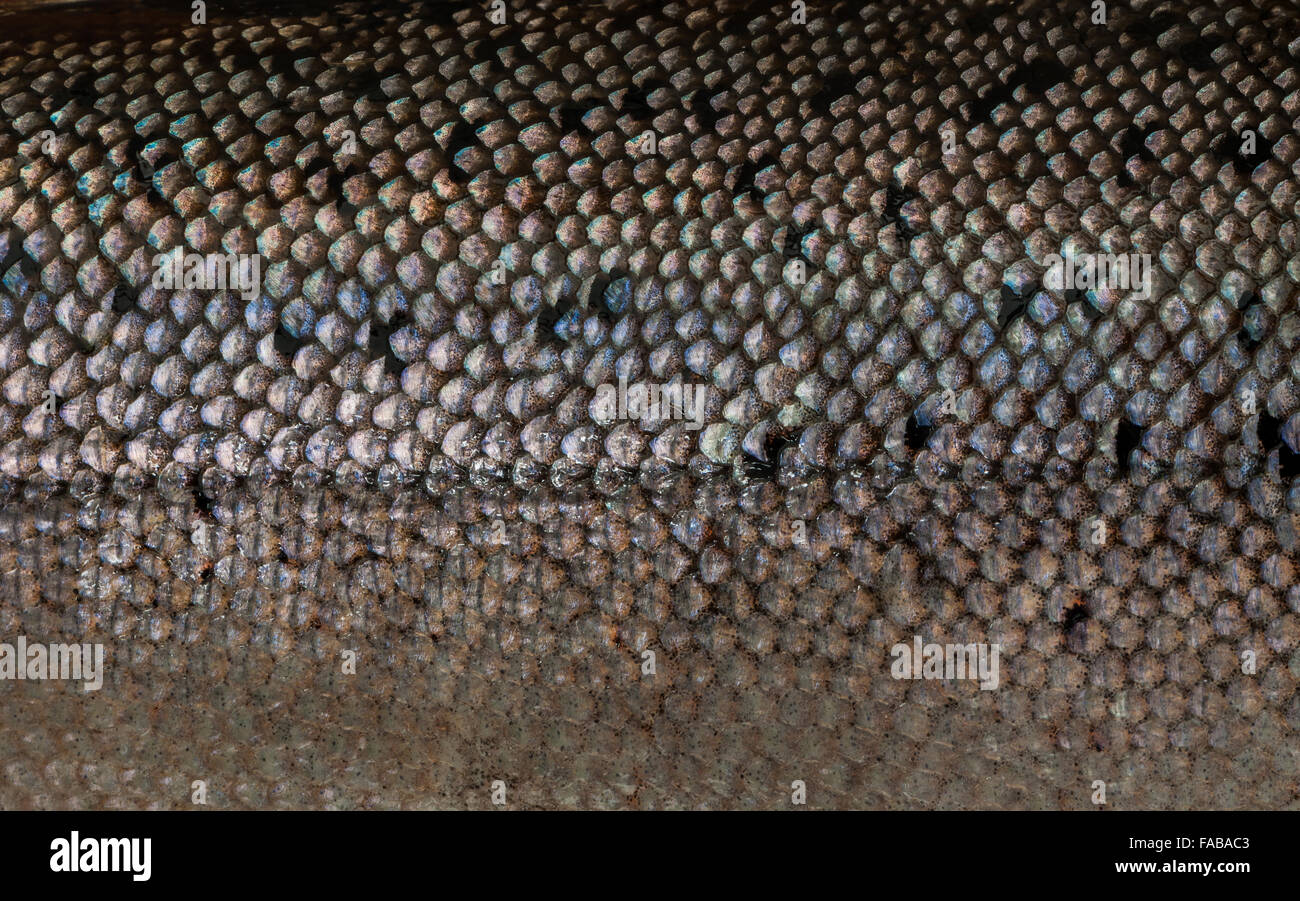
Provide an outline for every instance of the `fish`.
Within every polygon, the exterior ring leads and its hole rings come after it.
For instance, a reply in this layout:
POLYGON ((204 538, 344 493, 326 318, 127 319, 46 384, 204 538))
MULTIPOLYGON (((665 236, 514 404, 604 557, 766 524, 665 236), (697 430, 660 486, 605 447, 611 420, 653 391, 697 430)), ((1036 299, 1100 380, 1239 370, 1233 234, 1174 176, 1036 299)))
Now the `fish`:
POLYGON ((885 5, 583 2, 97 2, 28 2, 0 12, 0 639, 103 644, 104 685, 85 694, 51 680, 1 681, 0 808, 190 808, 197 779, 211 808, 491 808, 498 780, 513 807, 546 809, 789 808, 798 781, 811 808, 1092 808, 1092 779, 1105 780, 1117 808, 1288 807, 1295 795, 1286 761, 1242 749, 1294 747, 1290 566, 1300 526, 1289 503, 1300 469, 1286 426, 1300 404, 1288 380, 1296 296, 1277 264, 1291 255, 1296 181, 1275 122, 1295 120, 1293 21, 1260 9, 1207 10, 1195 23, 1112 4, 1112 25, 1094 25, 1086 4, 926 2, 899 16, 885 5), (1149 299, 1106 286, 1050 288, 1045 257, 1065 253, 1148 253, 1156 263, 1149 299), (998 684, 894 678, 890 653, 911 643, 1000 648, 998 684), (196 257, 196 284, 160 285, 158 257, 174 249, 196 257), (1115 191, 1116 159, 1142 171, 1115 191), (1249 331, 1233 301, 1254 297, 1249 331))

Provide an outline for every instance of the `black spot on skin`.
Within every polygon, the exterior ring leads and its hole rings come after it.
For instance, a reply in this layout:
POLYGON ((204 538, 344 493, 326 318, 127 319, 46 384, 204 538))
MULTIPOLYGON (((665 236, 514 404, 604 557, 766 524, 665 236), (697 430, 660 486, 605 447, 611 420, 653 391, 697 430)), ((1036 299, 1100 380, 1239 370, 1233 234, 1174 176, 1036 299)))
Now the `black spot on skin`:
POLYGON ((235 74, 252 70, 260 70, 260 57, 249 49, 239 49, 226 56, 231 64, 230 73, 235 74))
POLYGON ((748 34, 747 23, 747 17, 743 14, 733 14, 719 20, 717 24, 719 29, 723 34, 733 36, 742 36, 748 34))
POLYGON ((736 169, 727 187, 734 195, 746 194, 756 201, 762 202, 763 196, 755 181, 759 170, 758 164, 748 160, 736 169))
POLYGON ((1195 40, 1178 47, 1178 56, 1185 61, 1189 69, 1200 71, 1210 71, 1215 65, 1212 53, 1216 46, 1200 40, 1195 40))
POLYGON ((1059 393, 1061 420, 1066 421, 1076 418, 1078 414, 1078 399, 1076 394, 1070 392, 1062 385, 1059 393))
POLYGON ((65 83, 57 85, 49 95, 53 103, 51 113, 62 109, 74 100, 89 106, 93 105, 97 97, 94 88, 94 79, 89 73, 81 72, 65 83))
POLYGON ((1075 626, 1089 618, 1089 614, 1088 609, 1085 603, 1081 602, 1064 609, 1061 624, 1063 632, 1069 633, 1075 626))
POLYGON ((24 251, 23 242, 23 236, 17 232, 10 232, 8 244, 8 250, 4 258, 0 263, 0 276, 6 274, 13 266, 17 265, 24 276, 30 277, 32 270, 32 263, 24 251))
POLYGON ((761 460, 746 451, 744 457, 743 465, 745 476, 749 479, 757 481, 774 481, 778 472, 777 464, 765 460, 761 460))
POLYGON ((1156 154, 1148 148, 1147 141, 1155 133, 1155 129, 1139 127, 1135 124, 1127 128, 1121 134, 1118 148, 1125 161, 1135 157, 1147 162, 1156 162, 1156 154))
POLYGON ((1003 101, 992 98, 987 95, 977 95, 969 104, 967 111, 963 113, 964 120, 968 124, 989 119, 996 108, 1003 101))
POLYGON ((997 17, 1009 11, 1003 4, 976 2, 973 7, 965 12, 962 18, 965 25, 971 33, 996 33, 995 21, 997 17))
POLYGON ((781 456, 785 449, 797 445, 799 438, 799 432, 786 428, 770 428, 765 435, 764 446, 765 458, 779 465, 781 456))
POLYGON ((718 122, 726 114, 717 110, 712 104, 713 97, 702 90, 696 90, 685 96, 683 102, 686 109, 695 119, 699 130, 706 132, 713 132, 718 122))
POLYGON ((1041 56, 1026 65, 1020 72, 1018 80, 1030 90, 1041 93, 1063 82, 1069 84, 1073 79, 1073 72, 1055 56, 1041 56))
POLYGON ((1152 126, 1143 128, 1133 124, 1120 134, 1118 149, 1122 159, 1120 172, 1118 176, 1120 183, 1132 187, 1137 187, 1137 181, 1129 172, 1127 167, 1128 161, 1136 157, 1141 163, 1155 162, 1157 158, 1155 153, 1148 148, 1147 141, 1156 132, 1152 126))
POLYGON ((799 433, 791 429, 779 427, 769 427, 764 437, 763 450, 763 459, 758 459, 747 451, 744 455, 744 471, 747 478, 759 481, 773 481, 779 472, 783 452, 788 448, 798 443, 799 433))
POLYGON ((564 337, 558 330, 559 323, 575 308, 575 302, 570 298, 561 297, 554 306, 543 306, 538 314, 536 335, 539 340, 555 340, 564 341, 564 337))
POLYGON ((1179 24, 1179 20, 1171 14, 1162 12, 1147 19, 1138 19, 1128 24, 1125 28, 1126 33, 1142 38, 1150 43, 1155 44, 1162 33, 1179 24))
POLYGON ((377 359, 382 355, 385 361, 385 371, 390 374, 399 375, 405 367, 405 363, 396 354, 392 346, 391 339, 394 334, 406 325, 406 316, 399 312, 394 314, 388 322, 371 321, 369 333, 368 349, 371 360, 377 359))
POLYGON ((123 282, 118 282, 114 289, 112 297, 112 309, 119 314, 125 314, 138 306, 138 296, 133 287, 123 282))
POLYGON ((444 151, 447 157, 449 174, 457 181, 463 181, 468 174, 465 169, 455 162, 455 157, 463 151, 469 149, 478 143, 476 129, 468 123, 463 121, 458 121, 453 126, 448 134, 444 143, 444 151))
POLYGON ((95 78, 90 72, 78 72, 65 85, 68 94, 75 99, 87 102, 93 102, 97 97, 94 85, 95 78))
POLYGON ((298 81, 299 77, 294 65, 298 58, 298 54, 286 48, 275 48, 265 57, 270 63, 270 73, 281 75, 298 81))
POLYGON ((804 230, 792 225, 786 229, 782 250, 783 256, 789 260, 799 256, 808 259, 803 252, 803 241, 809 236, 816 232, 815 227, 804 230))
POLYGON ((631 117, 639 122, 653 117, 654 111, 649 102, 647 91, 637 86, 631 86, 623 91, 620 100, 620 112, 631 117))
POLYGON ((471 57, 476 62, 485 61, 497 65, 501 65, 500 53, 519 44, 518 39, 511 27, 505 26, 471 45, 471 57))
POLYGON ((344 196, 344 182, 354 171, 354 166, 350 162, 341 170, 333 167, 328 157, 318 156, 309 162, 303 170, 305 181, 309 180, 322 171, 327 171, 326 187, 321 196, 322 203, 335 202, 341 215, 347 217, 355 214, 355 210, 344 196))
POLYGON ((317 156, 308 162, 302 169, 305 181, 309 180, 322 171, 326 170, 331 166, 331 162, 329 158, 325 156, 317 156))
POLYGON ((155 170, 152 164, 145 155, 146 144, 140 135, 132 133, 127 145, 127 156, 130 163, 132 176, 140 181, 147 181, 152 178, 155 170))
POLYGON ((929 416, 918 409, 912 413, 905 426, 905 446, 912 451, 918 451, 926 446, 935 428, 929 416))
POLYGON ((1271 157, 1272 144, 1256 129, 1243 129, 1243 133, 1230 135, 1221 134, 1212 141, 1209 147, 1210 153, 1224 165, 1242 166, 1248 173, 1271 157), (1247 153, 1249 143, 1244 134, 1246 130, 1254 131, 1254 148, 1247 153))
POLYGON ((1038 289, 1037 284, 1029 284, 1020 294, 1007 285, 1001 285, 1001 292, 998 319, 999 331, 1005 331, 1012 320, 1024 314, 1027 309, 1029 301, 1038 289))
POLYGON ((1300 455, 1293 451, 1287 442, 1282 442, 1279 451, 1279 472, 1283 479, 1292 479, 1300 475, 1300 455))
POLYGON ((858 97, 857 86, 859 79, 847 70, 842 69, 834 71, 823 76, 820 93, 823 100, 828 103, 843 97, 858 97))
POLYGON ((1119 422, 1116 435, 1116 444, 1117 464, 1121 473, 1127 473, 1130 469, 1130 454, 1139 447, 1143 431, 1141 427, 1131 422, 1126 418, 1122 418, 1119 422))
POLYGON ((301 340, 287 331, 282 323, 276 329, 273 336, 273 346, 277 352, 285 356, 292 357, 302 345, 301 340))
POLYGON ((1180 45, 1175 52, 1176 56, 1184 60, 1191 69, 1204 72, 1216 69, 1219 65, 1214 59, 1212 54, 1227 42, 1225 38, 1216 33, 1209 33, 1180 45))
POLYGON ((327 177, 327 188, 329 196, 333 198, 340 215, 346 218, 354 217, 356 210, 347 199, 344 192, 344 184, 346 180, 353 171, 353 167, 351 163, 342 170, 333 169, 327 177))
POLYGON ((1266 451, 1277 447, 1282 444, 1281 421, 1264 410, 1259 413, 1257 424, 1257 437, 1261 445, 1266 451))
POLYGON ((616 317, 622 313, 627 305, 628 299, 625 292, 617 290, 611 291, 615 284, 628 278, 627 272, 612 269, 608 276, 599 276, 587 298, 587 309, 592 310, 599 320, 612 326, 616 317))
POLYGON ((1246 351, 1253 351, 1261 342, 1249 329, 1248 323, 1252 313, 1262 305, 1262 300, 1257 293, 1252 293, 1245 298, 1242 313, 1242 327, 1236 337, 1246 351))
POLYGON ((149 160, 145 153, 147 144, 140 135, 133 133, 128 140, 127 160, 131 163, 130 173, 131 177, 143 185, 147 194, 153 194, 161 199, 161 195, 152 178, 159 169, 175 161, 169 158, 163 158, 156 164, 149 160))
POLYGON ((586 311, 608 325, 612 325, 616 314, 621 311, 615 309, 610 300, 609 291, 614 282, 625 277, 625 273, 618 271, 613 271, 607 275, 602 273, 595 276, 584 300, 584 307, 586 311))
POLYGON ((591 130, 586 127, 583 117, 590 109, 571 103, 566 103, 556 108, 552 113, 552 119, 565 135, 577 132, 591 134, 591 130))
POLYGON ((882 216, 883 222, 895 224, 900 238, 906 241, 915 235, 902 216, 902 206, 916 198, 895 180, 886 187, 885 207, 882 216))
POLYGON ((1007 85, 995 80, 987 89, 983 95, 977 95, 970 103, 970 110, 964 120, 969 124, 984 121, 990 118, 999 105, 1013 101, 1011 88, 1007 85))
POLYGON ((1242 135, 1237 136, 1237 147, 1234 155, 1235 159, 1245 166, 1247 170, 1251 171, 1271 157, 1271 143, 1255 128, 1254 152, 1246 152, 1247 141, 1242 135))
POLYGON ((388 99, 382 89, 381 83, 387 77, 387 73, 376 71, 371 64, 363 64, 346 71, 341 89, 346 97, 354 103, 363 99, 378 103, 386 103, 388 99))
POLYGON ((605 294, 612 282, 611 277, 601 273, 594 277, 584 299, 584 306, 589 309, 599 305, 603 306, 605 302, 605 294))

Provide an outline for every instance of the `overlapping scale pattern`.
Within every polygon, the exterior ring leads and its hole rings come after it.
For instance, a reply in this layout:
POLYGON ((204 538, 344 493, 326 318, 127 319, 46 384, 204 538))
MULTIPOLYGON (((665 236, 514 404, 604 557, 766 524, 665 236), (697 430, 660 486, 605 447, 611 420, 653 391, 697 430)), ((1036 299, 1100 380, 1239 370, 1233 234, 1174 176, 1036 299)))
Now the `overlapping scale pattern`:
POLYGON ((110 660, 100 693, 54 683, 4 682, 3 806, 183 807, 202 778, 214 806, 489 806, 489 781, 506 780, 512 807, 782 807, 802 779, 813 807, 1088 807, 1098 779, 1119 807, 1294 807, 1300 770, 1300 591, 1297 587, 1297 316, 1299 50, 1294 7, 1277 2, 1110 5, 1105 24, 1077 4, 806 4, 587 3, 488 4, 208 4, 208 22, 193 24, 189 3, 22 13, 0 43, 0 258, 0 639, 103 641, 110 660), (891 646, 923 640, 1000 645, 1001 685, 891 679, 891 646), (595 416, 597 391, 618 382, 707 385, 701 427, 595 416), (1044 288, 1050 255, 1149 254, 1151 295, 1044 288), (256 291, 153 287, 154 256, 176 246, 188 253, 259 255, 256 291))

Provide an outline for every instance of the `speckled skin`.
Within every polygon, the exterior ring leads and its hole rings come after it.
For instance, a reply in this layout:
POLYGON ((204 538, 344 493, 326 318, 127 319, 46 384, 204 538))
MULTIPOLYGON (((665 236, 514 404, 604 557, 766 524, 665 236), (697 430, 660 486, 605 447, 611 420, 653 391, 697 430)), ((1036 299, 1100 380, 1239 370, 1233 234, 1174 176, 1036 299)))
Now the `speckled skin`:
POLYGON ((1300 80, 1293 4, 1111 8, 1104 26, 1073 5, 810 5, 803 25, 786 5, 512 3, 501 28, 477 5, 209 6, 208 24, 191 25, 189 3, 45 10, 0 18, 0 258, 0 640, 104 642, 109 666, 100 693, 52 682, 0 682, 0 807, 184 808, 201 779, 212 807, 490 807, 490 782, 505 780, 509 807, 788 807, 798 779, 811 807, 1089 807, 1099 779, 1110 807, 1294 807, 1300 782, 1300 592, 1295 585, 1298 492, 1281 456, 1299 444, 1296 289, 1300 80), (1151 253, 1156 268, 1151 299, 1039 290, 1047 255, 1065 250, 1151 253), (619 379, 710 384, 704 428, 593 419, 595 388, 619 379), (263 255, 259 295, 150 287, 153 253, 174 247, 263 255), (913 638, 1001 646, 1001 685, 891 679, 889 648, 913 638), (1258 129, 1262 157, 1234 160, 1236 132, 1258 129), (1279 422, 1280 445, 1261 443, 1260 409, 1279 422), (1133 453, 1115 458, 1121 423, 1137 428, 1133 453), (1002 326, 1004 287, 1028 306, 1002 326), (136 149, 157 172, 140 177, 136 149))

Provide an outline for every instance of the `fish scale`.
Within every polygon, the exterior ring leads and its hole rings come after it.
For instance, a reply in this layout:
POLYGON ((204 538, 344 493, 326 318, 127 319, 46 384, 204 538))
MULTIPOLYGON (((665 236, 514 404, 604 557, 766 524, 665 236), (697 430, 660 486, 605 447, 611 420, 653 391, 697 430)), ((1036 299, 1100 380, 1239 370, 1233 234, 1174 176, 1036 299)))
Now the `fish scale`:
POLYGON ((190 807, 191 780, 205 780, 211 807, 489 807, 493 779, 519 807, 786 807, 797 779, 814 807, 1087 808, 1100 778, 1112 807, 1294 807, 1294 742, 1299 728, 1296 431, 1297 74, 1289 4, 1112 4, 1105 26, 1073 4, 809 4, 805 23, 786 5, 510 2, 504 27, 479 3, 208 3, 208 23, 192 24, 190 4, 106 2, 75 8, 44 3, 0 17, 0 217, 9 223, 0 311, 0 640, 104 642, 105 687, 90 695, 56 682, 6 682, 0 805, 12 807, 190 807), (1048 256, 1069 251, 1151 254, 1152 296, 1040 288, 1048 256), (923 641, 1001 646, 1001 685, 891 678, 891 647, 923 641), (709 385, 702 426, 593 416, 597 388, 619 382, 709 385), (187 253, 261 255, 255 293, 152 286, 153 255, 178 247, 187 253))

